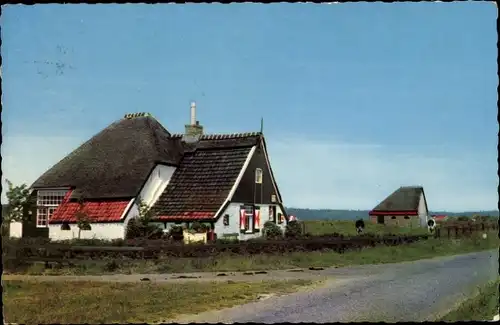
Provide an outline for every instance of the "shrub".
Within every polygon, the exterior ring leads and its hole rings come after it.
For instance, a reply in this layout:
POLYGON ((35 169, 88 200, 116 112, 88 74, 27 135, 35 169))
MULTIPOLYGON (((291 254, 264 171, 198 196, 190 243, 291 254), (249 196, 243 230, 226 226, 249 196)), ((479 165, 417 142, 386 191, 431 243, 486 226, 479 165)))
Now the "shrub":
POLYGON ((136 238, 141 237, 141 223, 135 218, 134 218, 130 220, 127 225, 126 230, 125 238, 128 239, 132 239, 136 238))
POLYGON ((104 270, 108 272, 113 272, 119 269, 120 265, 119 264, 116 260, 112 259, 113 260, 108 260, 104 266, 104 270))
POLYGON ((142 238, 157 239, 162 238, 163 232, 158 226, 151 224, 145 224, 137 218, 133 218, 127 223, 125 238, 128 239, 142 238))
POLYGON ((268 221, 264 223, 263 230, 263 234, 265 238, 272 239, 278 239, 283 237, 283 233, 280 227, 275 224, 274 222, 268 221))
POLYGON ((298 221, 297 221, 293 220, 295 221, 291 221, 286 225, 285 236, 287 238, 300 238, 302 235, 302 228, 298 221))
POLYGON ((181 241, 184 239, 183 232, 183 227, 179 225, 174 225, 169 231, 169 237, 176 241, 181 241))
POLYGON ((207 226, 197 221, 196 221, 192 223, 190 228, 196 233, 201 233, 206 232, 207 228, 207 226))

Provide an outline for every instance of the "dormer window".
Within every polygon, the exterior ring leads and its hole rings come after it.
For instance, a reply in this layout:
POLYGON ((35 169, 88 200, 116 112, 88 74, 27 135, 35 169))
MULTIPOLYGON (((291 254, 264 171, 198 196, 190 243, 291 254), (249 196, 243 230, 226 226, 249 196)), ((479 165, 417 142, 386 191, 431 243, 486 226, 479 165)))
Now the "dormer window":
POLYGON ((263 174, 262 169, 258 168, 256 168, 255 171, 255 183, 258 184, 262 184, 263 174))

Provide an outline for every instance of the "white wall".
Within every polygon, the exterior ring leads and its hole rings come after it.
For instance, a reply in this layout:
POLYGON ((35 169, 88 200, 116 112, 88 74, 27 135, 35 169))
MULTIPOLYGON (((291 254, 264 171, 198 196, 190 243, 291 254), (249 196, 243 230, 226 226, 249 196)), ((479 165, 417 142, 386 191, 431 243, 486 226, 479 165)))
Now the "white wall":
MULTIPOLYGON (((214 230, 217 235, 217 238, 223 238, 223 234, 238 234, 239 240, 246 240, 262 236, 262 230, 265 222, 270 221, 269 214, 269 205, 263 204, 256 204, 256 206, 260 207, 260 231, 255 233, 248 234, 244 234, 240 233, 240 207, 244 203, 230 203, 221 216, 215 224, 214 230), (225 226, 223 223, 223 217, 226 213, 229 215, 229 225, 225 226)), ((280 225, 278 222, 278 226, 284 231, 286 227, 286 221, 280 225)), ((282 213, 281 209, 278 205, 274 205, 276 208, 276 216, 278 213, 282 213)))
MULTIPOLYGON (((157 165, 149 177, 140 193, 140 196, 144 203, 151 207, 159 198, 163 192, 166 188, 176 168, 171 166, 157 165)), ((137 202, 134 202, 124 217, 123 221, 125 225, 133 218, 137 217, 139 214, 139 208, 137 202)), ((161 224, 161 228, 164 229, 163 224, 161 224)))
POLYGON ((10 223, 9 228, 9 236, 15 238, 21 238, 22 236, 22 222, 16 222, 14 221, 10 223))
POLYGON ((157 165, 149 177, 140 193, 140 196, 146 205, 152 206, 156 202, 167 186, 172 176, 176 169, 175 167, 162 165, 157 165))
POLYGON ((426 208, 425 199, 424 195, 422 192, 419 200, 418 213, 420 220, 420 225, 424 227, 427 226, 427 221, 428 212, 426 208))
MULTIPOLYGON (((115 223, 91 223, 91 230, 86 231, 82 229, 80 239, 103 239, 107 240, 116 239, 123 239, 125 232, 125 227, 123 222, 119 222, 115 223)), ((78 232, 79 230, 76 224, 70 224, 70 230, 61 230, 61 224, 49 224, 49 237, 53 240, 66 240, 71 239, 78 238, 78 232)))

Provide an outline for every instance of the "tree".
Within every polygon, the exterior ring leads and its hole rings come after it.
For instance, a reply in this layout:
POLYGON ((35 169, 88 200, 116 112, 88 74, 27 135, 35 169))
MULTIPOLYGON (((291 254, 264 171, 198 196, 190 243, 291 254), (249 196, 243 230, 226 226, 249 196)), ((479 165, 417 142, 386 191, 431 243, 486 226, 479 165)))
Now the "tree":
POLYGON ((138 198, 138 207, 139 213, 138 218, 141 223, 146 226, 150 222, 154 215, 152 211, 148 205, 140 198, 138 198))
POLYGON ((8 191, 6 192, 6 196, 8 200, 8 205, 6 211, 6 215, 2 217, 5 222, 9 224, 12 221, 17 221, 19 222, 27 219, 26 212, 29 211, 36 206, 35 198, 31 196, 31 192, 29 188, 25 183, 19 186, 14 186, 13 183, 6 179, 6 182, 8 186, 8 191))
POLYGON ((82 196, 79 200, 79 205, 78 209, 75 213, 75 217, 77 221, 77 226, 79 230, 78 233, 78 239, 80 239, 82 230, 90 230, 91 228, 90 223, 90 219, 87 212, 85 210, 85 205, 83 197, 82 196))
POLYGON ((131 219, 127 225, 126 234, 126 238, 130 239, 135 238, 141 237, 152 238, 160 238, 163 234, 162 230, 158 227, 149 223, 155 215, 149 206, 140 198, 138 198, 138 217, 131 219))

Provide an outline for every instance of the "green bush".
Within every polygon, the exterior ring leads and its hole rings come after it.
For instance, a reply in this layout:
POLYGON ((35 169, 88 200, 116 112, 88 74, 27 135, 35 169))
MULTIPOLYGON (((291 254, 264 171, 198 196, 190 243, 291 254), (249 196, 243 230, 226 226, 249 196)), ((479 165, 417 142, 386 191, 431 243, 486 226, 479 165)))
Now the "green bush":
POLYGON ((273 222, 270 221, 266 221, 263 227, 263 234, 265 238, 270 239, 278 239, 283 237, 283 233, 280 227, 273 222))
POLYGON ((112 259, 107 261, 104 266, 104 270, 108 272, 113 272, 119 269, 120 267, 120 265, 116 260, 112 259))
POLYGON ((285 236, 287 238, 298 238, 302 237, 302 229, 301 224, 297 221, 293 220, 295 221, 291 221, 286 225, 285 236))
POLYGON ((137 218, 132 218, 127 225, 126 230, 125 238, 127 239, 144 238, 153 239, 157 239, 162 238, 163 232, 158 226, 151 224, 145 224, 137 218))
POLYGON ((196 221, 192 223, 189 230, 190 230, 191 233, 205 233, 210 228, 205 224, 201 223, 197 221, 196 221))
POLYGON ((132 239, 136 238, 141 237, 142 233, 142 226, 139 220, 135 218, 132 218, 128 223, 126 227, 126 231, 125 236, 126 239, 132 239))
POLYGON ((169 231, 169 237, 176 241, 182 241, 184 237, 183 232, 183 227, 179 225, 174 225, 169 231))

